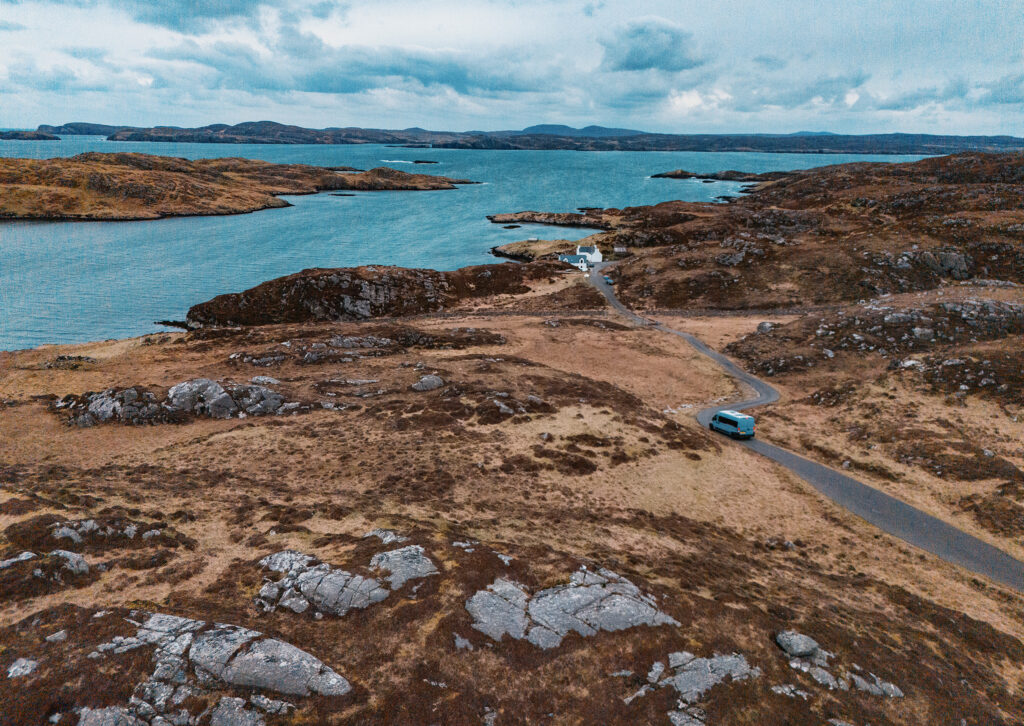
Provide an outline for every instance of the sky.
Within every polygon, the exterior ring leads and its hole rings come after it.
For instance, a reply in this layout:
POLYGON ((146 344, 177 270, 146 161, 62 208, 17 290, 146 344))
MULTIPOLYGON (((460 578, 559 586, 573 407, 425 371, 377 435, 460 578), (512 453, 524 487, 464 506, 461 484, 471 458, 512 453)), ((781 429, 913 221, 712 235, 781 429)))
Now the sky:
POLYGON ((0 0, 0 128, 23 128, 77 121, 146 126, 185 126, 265 120, 315 127, 425 128, 454 131, 516 129, 538 123, 593 124, 675 133, 891 132, 1024 135, 1024 0, 1013 0, 391 0, 0 0))

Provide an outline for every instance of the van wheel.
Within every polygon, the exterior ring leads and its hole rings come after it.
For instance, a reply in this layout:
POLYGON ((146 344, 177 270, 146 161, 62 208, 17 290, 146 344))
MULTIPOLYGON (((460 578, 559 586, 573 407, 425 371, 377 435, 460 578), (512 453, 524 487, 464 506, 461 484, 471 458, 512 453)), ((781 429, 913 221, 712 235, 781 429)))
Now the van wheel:
POLYGON ((709 430, 713 431, 715 430, 712 423, 709 423, 708 426, 709 430))

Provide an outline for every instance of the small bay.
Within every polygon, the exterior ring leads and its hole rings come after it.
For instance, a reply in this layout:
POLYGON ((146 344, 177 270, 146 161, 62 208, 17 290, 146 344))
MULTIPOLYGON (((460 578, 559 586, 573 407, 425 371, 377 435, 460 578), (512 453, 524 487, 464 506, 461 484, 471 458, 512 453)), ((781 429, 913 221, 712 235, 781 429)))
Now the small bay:
POLYGON ((183 318, 190 305, 310 267, 336 267, 374 264, 447 270, 499 261, 489 253, 493 246, 531 237, 579 239, 592 230, 529 226, 509 230, 489 222, 485 215, 525 210, 575 211, 580 207, 623 207, 672 200, 705 201, 739 193, 742 183, 649 178, 651 174, 680 168, 702 173, 731 169, 752 172, 806 168, 852 161, 905 161, 921 157, 673 152, 490 151, 398 148, 376 145, 242 145, 109 142, 102 137, 67 136, 56 142, 0 141, 0 156, 45 158, 91 151, 126 151, 193 158, 239 156, 277 162, 367 168, 383 166, 482 182, 452 190, 424 192, 362 192, 347 196, 324 194, 283 197, 294 206, 242 215, 176 218, 133 222, 0 221, 0 350, 141 335, 159 330, 154 320, 183 318), (425 159, 436 164, 412 164, 425 159))

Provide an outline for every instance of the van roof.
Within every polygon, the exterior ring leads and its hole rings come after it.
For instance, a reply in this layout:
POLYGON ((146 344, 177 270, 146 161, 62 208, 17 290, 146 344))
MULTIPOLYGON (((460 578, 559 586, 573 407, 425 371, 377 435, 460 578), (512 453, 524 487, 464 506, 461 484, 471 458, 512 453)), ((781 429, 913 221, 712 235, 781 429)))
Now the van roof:
POLYGON ((733 410, 722 410, 718 413, 729 415, 737 418, 744 419, 753 419, 753 417, 733 410))

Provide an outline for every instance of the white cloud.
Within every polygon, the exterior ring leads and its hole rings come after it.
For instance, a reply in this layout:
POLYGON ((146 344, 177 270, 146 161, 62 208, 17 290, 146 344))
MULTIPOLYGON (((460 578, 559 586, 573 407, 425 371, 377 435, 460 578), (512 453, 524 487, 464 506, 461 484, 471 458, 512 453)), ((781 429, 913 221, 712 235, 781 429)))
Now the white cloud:
POLYGON ((930 0, 869 0, 840 4, 798 0, 753 4, 743 0, 633 0, 626 2, 583 0, 380 0, 370 3, 287 0, 164 0, 159 5, 141 0, 7 0, 0 30, 0 126, 31 126, 77 119, 137 124, 197 125, 268 118, 305 125, 426 126, 455 129, 519 127, 538 122, 593 123, 665 131, 788 131, 811 128, 864 133, 893 130, 963 133, 1016 133, 1024 119, 1024 73, 1019 40, 1024 33, 1024 13, 1007 13, 1003 0, 945 4, 941 13, 930 0))

